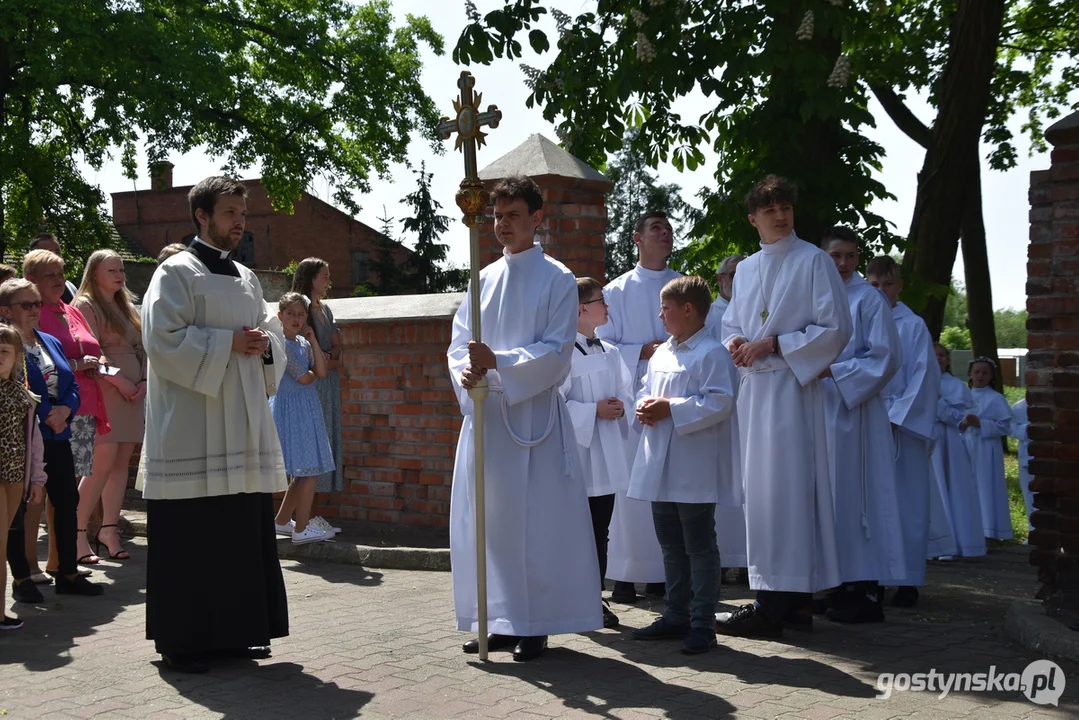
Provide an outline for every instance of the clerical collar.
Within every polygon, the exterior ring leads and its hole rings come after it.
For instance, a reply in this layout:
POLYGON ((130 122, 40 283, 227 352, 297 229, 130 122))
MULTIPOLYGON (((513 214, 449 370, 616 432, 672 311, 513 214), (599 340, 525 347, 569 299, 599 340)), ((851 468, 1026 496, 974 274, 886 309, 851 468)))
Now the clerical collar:
POLYGON ((203 246, 208 249, 210 253, 218 253, 219 259, 223 260, 227 258, 230 252, 229 250, 224 250, 204 241, 201 238, 197 237, 193 240, 191 247, 201 254, 208 252, 205 250, 200 251, 196 246, 199 245, 203 246))
POLYGON ((796 234, 793 230, 790 234, 778 240, 774 243, 768 244, 760 242, 761 251, 768 254, 775 253, 782 253, 787 251, 794 245, 794 241, 798 239, 796 234))
POLYGON ((666 266, 660 270, 654 270, 646 268, 639 264, 637 264, 633 270, 644 277, 653 278, 664 278, 670 274, 671 272, 670 268, 666 266))
POLYGON ((517 253, 510 253, 508 249, 503 248, 503 255, 507 263, 516 264, 527 262, 531 259, 543 255, 542 245, 538 242, 534 242, 532 247, 517 253))
POLYGON ((668 341, 672 351, 676 352, 684 350, 693 350, 703 338, 709 335, 711 332, 706 323, 701 329, 687 339, 679 343, 672 335, 668 341))

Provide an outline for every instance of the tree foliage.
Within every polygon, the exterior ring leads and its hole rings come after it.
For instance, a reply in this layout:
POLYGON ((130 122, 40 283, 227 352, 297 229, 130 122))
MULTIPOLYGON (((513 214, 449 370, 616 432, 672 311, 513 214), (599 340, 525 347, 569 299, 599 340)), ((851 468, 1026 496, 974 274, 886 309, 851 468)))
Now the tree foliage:
POLYGON ((441 55, 444 43, 425 18, 409 17, 395 28, 388 0, 370 0, 362 4, 339 0, 120 0, 109 2, 70 2, 66 0, 5 0, 0 26, 0 252, 43 228, 58 232, 68 251, 85 252, 109 242, 101 191, 78 173, 79 159, 98 169, 118 147, 126 176, 136 178, 136 145, 144 143, 151 163, 200 147, 223 160, 222 171, 235 174, 260 164, 263 183, 277 210, 287 212, 316 175, 330 180, 336 204, 357 213, 353 192, 367 192, 371 176, 386 176, 392 163, 405 162, 410 136, 417 132, 430 141, 434 153, 442 150, 434 131, 438 116, 434 102, 420 89, 421 43, 441 55))
POLYGON ((615 278, 632 269, 637 263, 637 251, 633 239, 636 221, 644 212, 655 210, 666 212, 675 230, 675 241, 683 240, 692 210, 681 197, 681 188, 676 184, 658 183, 645 158, 634 146, 634 131, 627 133, 623 147, 606 168, 606 175, 615 185, 607 199, 606 274, 608 278, 615 278))
POLYGON ((400 251, 401 247, 394 235, 394 218, 390 216, 383 205, 382 216, 377 218, 380 225, 380 232, 377 239, 377 249, 374 257, 369 265, 369 269, 377 278, 376 287, 379 295, 389 295, 408 294, 410 290, 409 283, 410 279, 404 270, 402 262, 396 257, 400 251))
POLYGON ((444 268, 449 245, 439 242, 441 235, 449 230, 449 217, 439 213, 442 205, 432 197, 430 190, 432 174, 427 172, 425 164, 421 163, 421 167, 416 171, 418 188, 403 199, 404 204, 412 208, 413 215, 402 220, 402 227, 405 232, 414 234, 416 238, 412 253, 406 264, 408 293, 439 293, 457 289, 468 283, 466 278, 461 278, 462 271, 454 268, 444 268))
MULTIPOLYGON (((963 284, 953 279, 944 310, 942 331, 940 336, 942 344, 951 349, 972 349, 971 333, 968 327, 968 296, 963 284)), ((993 314, 994 321, 996 348, 1025 348, 1027 344, 1027 332, 1026 328, 1027 310, 996 309, 993 314)))

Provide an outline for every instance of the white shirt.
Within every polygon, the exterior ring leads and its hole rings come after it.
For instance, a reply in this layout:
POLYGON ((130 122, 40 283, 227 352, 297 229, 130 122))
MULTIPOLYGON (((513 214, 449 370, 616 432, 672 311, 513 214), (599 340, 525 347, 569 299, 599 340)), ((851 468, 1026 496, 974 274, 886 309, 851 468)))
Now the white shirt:
POLYGON ((634 392, 640 389, 642 379, 647 369, 648 361, 641 358, 642 346, 652 343, 665 340, 668 336, 659 317, 661 289, 670 281, 681 276, 678 272, 666 267, 661 270, 651 270, 638 265, 630 271, 610 282, 603 290, 608 307, 609 322, 597 330, 599 336, 618 347, 624 360, 634 374, 634 392))

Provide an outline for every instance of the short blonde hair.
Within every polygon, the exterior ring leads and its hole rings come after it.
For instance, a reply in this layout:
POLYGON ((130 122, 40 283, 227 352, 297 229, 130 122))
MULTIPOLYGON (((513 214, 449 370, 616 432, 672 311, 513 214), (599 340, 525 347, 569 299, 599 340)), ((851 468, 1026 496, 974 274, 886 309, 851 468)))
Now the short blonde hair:
POLYGON ((706 318, 709 313, 712 302, 711 290, 706 281, 698 276, 682 276, 669 281, 662 289, 660 295, 661 300, 669 299, 681 305, 686 304, 692 305, 701 319, 706 318))
POLYGON ((38 249, 28 252, 23 261, 23 276, 28 278, 30 276, 38 277, 39 273, 51 267, 59 266, 61 270, 64 268, 64 261, 62 257, 50 251, 38 249))

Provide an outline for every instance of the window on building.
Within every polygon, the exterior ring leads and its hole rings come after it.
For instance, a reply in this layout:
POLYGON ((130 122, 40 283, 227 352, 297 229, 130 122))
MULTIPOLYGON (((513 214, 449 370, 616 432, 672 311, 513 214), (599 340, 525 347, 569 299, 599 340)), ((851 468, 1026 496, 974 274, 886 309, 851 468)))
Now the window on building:
POLYGON ((240 242, 236 250, 236 261, 248 267, 253 267, 255 263, 255 246, 253 233, 246 231, 243 234, 240 242))
POLYGON ((352 280, 354 285, 358 285, 368 281, 368 253, 363 251, 353 251, 352 256, 352 280))

